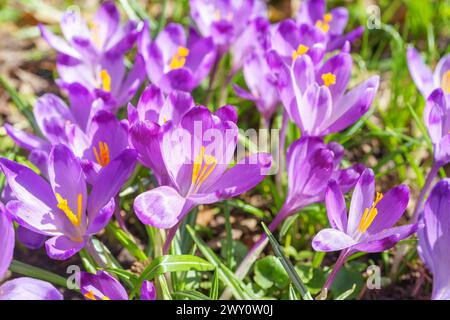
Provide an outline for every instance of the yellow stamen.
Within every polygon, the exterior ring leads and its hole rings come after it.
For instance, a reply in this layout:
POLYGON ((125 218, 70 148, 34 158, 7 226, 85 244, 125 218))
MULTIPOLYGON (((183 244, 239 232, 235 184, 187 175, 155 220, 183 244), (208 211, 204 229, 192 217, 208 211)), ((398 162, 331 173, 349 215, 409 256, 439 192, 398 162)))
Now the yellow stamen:
POLYGON ((180 68, 184 67, 185 63, 186 63, 186 59, 189 54, 189 49, 185 47, 180 46, 177 52, 172 58, 169 66, 171 70, 179 69, 180 68))
POLYGON ((307 53, 309 51, 309 47, 306 46, 302 44, 300 44, 295 52, 294 50, 293 53, 292 60, 295 60, 297 57, 307 53))
POLYGON ((92 291, 87 292, 89 293, 84 294, 85 297, 91 300, 97 300, 94 295, 92 291))
POLYGON ((205 149, 203 146, 199 155, 195 158, 194 163, 192 177, 192 184, 198 188, 202 185, 215 168, 218 162, 214 156, 210 155, 204 155, 205 149))
POLYGON ((320 28, 324 33, 327 33, 329 31, 330 27, 329 22, 333 21, 333 17, 331 13, 328 13, 324 15, 322 20, 320 20, 316 21, 316 27, 320 28))
POLYGON ((111 88, 111 78, 107 70, 105 69, 104 69, 100 71, 101 87, 104 91, 110 92, 111 88))
POLYGON ((442 78, 441 85, 441 87, 445 94, 450 94, 450 70, 447 70, 444 74, 442 78))
POLYGON ((58 193, 55 194, 58 204, 57 202, 57 207, 64 212, 67 217, 73 225, 78 227, 79 226, 81 222, 82 210, 82 195, 80 194, 78 195, 77 202, 78 207, 77 208, 77 215, 75 215, 69 206, 68 203, 67 199, 64 198, 58 193))
POLYGON ((378 213, 378 211, 376 207, 383 197, 383 194, 377 192, 376 198, 372 205, 370 209, 366 208, 362 217, 359 225, 358 230, 362 233, 366 232, 369 227, 370 227, 378 213))
POLYGON ((334 85, 336 82, 336 76, 334 74, 330 73, 326 73, 321 76, 321 78, 323 81, 325 86, 328 87, 331 85, 334 85))
POLYGON ((111 299, 107 296, 103 296, 102 300, 109 300, 111 299))
POLYGON ((99 164, 103 167, 104 167, 109 164, 110 160, 109 148, 107 144, 107 143, 100 141, 99 144, 99 152, 98 152, 96 147, 93 147, 94 154, 98 163, 99 164))
POLYGON ((326 13, 323 18, 323 21, 326 23, 328 23, 332 21, 333 19, 333 15, 330 13, 326 13))

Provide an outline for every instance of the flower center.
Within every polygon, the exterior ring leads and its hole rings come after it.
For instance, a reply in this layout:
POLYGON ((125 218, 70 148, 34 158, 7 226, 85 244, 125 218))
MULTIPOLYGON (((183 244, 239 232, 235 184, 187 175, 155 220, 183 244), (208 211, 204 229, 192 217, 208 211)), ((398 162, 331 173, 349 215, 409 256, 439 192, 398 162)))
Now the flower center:
MULTIPOLYGON (((91 290, 89 292, 84 295, 87 299, 92 300, 97 300, 95 296, 91 290)), ((106 296, 104 296, 103 295, 102 300, 110 300, 110 298, 106 296)))
POLYGON ((372 205, 370 209, 366 208, 360 222, 358 229, 361 233, 364 233, 370 226, 373 222, 378 213, 378 211, 376 207, 383 197, 382 193, 377 192, 376 198, 372 205))
POLYGON ((325 86, 328 87, 331 85, 334 85, 336 82, 336 76, 332 73, 326 73, 322 75, 321 78, 323 81, 325 86))
POLYGON ((178 49, 177 53, 173 56, 170 62, 170 70, 173 70, 178 69, 184 67, 185 63, 186 63, 186 59, 189 54, 189 49, 185 47, 181 46, 178 49))
POLYGON ((300 44, 297 49, 293 51, 292 60, 295 61, 297 57, 307 53, 309 49, 310 48, 304 45, 300 44))
POLYGON ((192 175, 192 186, 197 190, 203 183, 211 173, 216 166, 218 161, 214 156, 210 155, 205 155, 205 147, 202 146, 200 154, 195 157, 192 175))
MULTIPOLYGON (((218 21, 222 20, 222 14, 220 10, 216 9, 214 12, 214 15, 213 20, 217 22, 218 21)), ((226 20, 231 22, 234 16, 232 12, 229 12, 226 16, 225 18, 226 20)))
POLYGON ((67 199, 64 198, 58 193, 55 194, 58 204, 57 202, 57 207, 62 211, 63 211, 72 224, 77 227, 79 226, 81 222, 82 210, 82 194, 79 194, 77 200, 77 215, 75 215, 69 206, 68 203, 67 199))
POLYGON ((100 165, 103 167, 105 167, 110 161, 110 157, 108 144, 104 142, 100 141, 99 142, 99 150, 98 152, 96 147, 93 147, 94 154, 99 165, 100 165))
POLYGON ((447 70, 444 74, 442 78, 441 85, 442 90, 447 94, 450 94, 450 70, 447 70))
POLYGON ((100 79, 99 83, 97 86, 97 88, 99 88, 103 90, 103 91, 110 92, 111 90, 111 78, 107 70, 106 69, 102 69, 99 75, 100 79))
POLYGON ((333 17, 331 13, 326 13, 323 17, 323 19, 321 20, 316 21, 316 22, 315 26, 319 28, 325 33, 327 33, 328 32, 330 27, 329 23, 333 20, 333 17))

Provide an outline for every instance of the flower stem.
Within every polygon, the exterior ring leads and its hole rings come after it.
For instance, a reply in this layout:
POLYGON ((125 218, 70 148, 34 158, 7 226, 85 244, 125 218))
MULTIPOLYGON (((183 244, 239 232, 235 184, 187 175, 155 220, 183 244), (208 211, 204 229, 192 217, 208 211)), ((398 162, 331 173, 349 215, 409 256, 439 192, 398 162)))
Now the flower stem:
MULTIPOLYGON (((241 281, 249 272, 251 267, 256 260, 267 245, 268 241, 267 234, 263 233, 260 238, 253 246, 242 261, 237 269, 235 273, 235 277, 241 281)), ((271 232, 277 229, 280 224, 290 213, 285 205, 283 207, 268 227, 271 232)), ((223 293, 220 299, 223 300, 228 300, 231 296, 232 292, 227 288, 223 293)))
POLYGON ((423 204, 425 196, 427 193, 430 187, 433 180, 437 174, 441 166, 437 164, 434 162, 427 176, 426 181, 423 187, 419 196, 413 213, 412 220, 413 223, 417 222, 418 218, 419 212, 423 204))
POLYGON ((343 250, 340 255, 334 266, 332 271, 328 277, 323 287, 322 291, 323 293, 326 289, 326 292, 328 292, 337 274, 343 265, 345 261, 348 256, 348 252, 347 250, 343 250))

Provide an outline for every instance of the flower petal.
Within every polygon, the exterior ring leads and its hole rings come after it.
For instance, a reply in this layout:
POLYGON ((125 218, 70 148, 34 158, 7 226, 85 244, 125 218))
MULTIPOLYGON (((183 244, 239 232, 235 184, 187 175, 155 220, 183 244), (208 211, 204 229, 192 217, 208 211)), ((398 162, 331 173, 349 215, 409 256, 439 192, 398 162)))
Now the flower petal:
POLYGON ((0 300, 63 300, 63 296, 54 286, 49 283, 44 281, 26 277, 22 277, 5 282, 4 284, 0 286, 0 300))
POLYGON ((344 196, 337 183, 335 180, 331 180, 328 184, 325 199, 328 217, 330 224, 333 228, 337 229, 343 232, 346 232, 347 226, 347 211, 344 196))
POLYGON ((334 229, 328 228, 330 229, 324 229, 319 232, 314 238, 312 242, 312 246, 314 250, 323 252, 338 251, 348 248, 356 244, 356 241, 345 233, 341 231, 334 229))
POLYGON ((98 270, 96 274, 93 274, 85 272, 80 272, 80 290, 83 295, 88 298, 92 293, 96 300, 128 300, 128 295, 124 287, 120 283, 120 282, 113 277, 108 273, 106 271, 98 270))
POLYGON ((85 240, 80 238, 80 241, 74 241, 69 238, 65 236, 58 236, 48 239, 45 243, 46 251, 48 255, 51 259, 60 260, 65 260, 71 257, 80 251, 85 245, 85 240))
POLYGON ((0 203, 0 242, 2 247, 2 251, 0 255, 0 280, 2 279, 6 272, 9 267, 12 260, 15 243, 14 234, 14 227, 11 219, 2 203, 0 203))

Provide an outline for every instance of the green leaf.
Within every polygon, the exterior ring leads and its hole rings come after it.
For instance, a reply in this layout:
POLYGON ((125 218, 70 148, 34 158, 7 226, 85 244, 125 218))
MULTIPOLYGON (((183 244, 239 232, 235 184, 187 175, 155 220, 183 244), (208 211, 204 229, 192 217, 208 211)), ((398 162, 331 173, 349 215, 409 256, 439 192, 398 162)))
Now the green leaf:
POLYGON ((196 291, 190 290, 182 290, 184 291, 180 291, 174 292, 173 291, 172 296, 177 299, 200 300, 211 300, 210 297, 207 296, 202 293, 196 291))
POLYGON ((289 284, 289 300, 299 300, 299 297, 295 289, 292 285, 293 284, 289 284))
POLYGON ((219 276, 223 283, 230 288, 232 292, 236 299, 241 300, 256 299, 255 295, 246 288, 243 282, 237 279, 231 270, 228 269, 208 246, 199 238, 194 230, 188 224, 187 229, 194 241, 199 248, 205 258, 212 264, 216 267, 219 273, 219 276))
POLYGON ((336 298, 335 300, 344 300, 352 295, 356 288, 356 284, 353 284, 352 288, 344 292, 337 297, 336 298))
POLYGON ((38 279, 49 282, 62 287, 67 288, 67 279, 51 272, 27 264, 13 259, 9 268, 11 271, 22 275, 38 279))
POLYGON ((350 262, 345 265, 337 274, 335 279, 330 289, 334 296, 341 296, 349 290, 349 286, 352 284, 357 288, 345 298, 353 299, 357 297, 357 292, 360 292, 364 284, 364 279, 362 275, 362 271, 365 270, 366 265, 358 262, 350 262))
POLYGON ((281 262, 289 276, 294 285, 301 295, 304 300, 313 300, 312 296, 305 285, 304 285, 292 264, 286 257, 283 253, 282 249, 278 242, 264 223, 261 224, 277 256, 281 258, 281 262))
POLYGON ((139 284, 144 280, 152 280, 155 276, 163 274, 169 272, 179 272, 193 270, 202 271, 206 271, 213 270, 214 266, 207 261, 199 257, 191 255, 166 255, 155 258, 144 270, 141 275, 139 279, 139 284))
POLYGON ((289 276, 284 269, 282 264, 278 258, 273 256, 267 256, 255 262, 254 272, 255 274, 254 279, 263 289, 267 289, 275 286, 279 289, 285 288, 289 283, 289 276))
POLYGON ((130 235, 120 228, 115 224, 115 223, 111 222, 106 226, 107 231, 111 233, 133 256, 140 261, 146 261, 148 258, 144 252, 140 249, 131 237, 130 235))
POLYGON ((216 268, 213 279, 210 292, 210 299, 213 300, 218 300, 219 294, 219 273, 217 268, 216 268))
POLYGON ((104 270, 112 274, 116 275, 120 278, 125 281, 133 284, 132 288, 136 287, 135 286, 138 282, 138 276, 134 274, 129 271, 121 269, 109 268, 104 269, 104 270))
POLYGON ((296 265, 295 268, 299 275, 301 279, 305 284, 309 291, 314 295, 320 292, 323 284, 326 280, 326 276, 325 272, 318 268, 315 268, 311 266, 301 265, 296 265))

